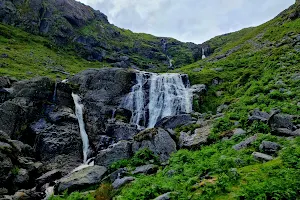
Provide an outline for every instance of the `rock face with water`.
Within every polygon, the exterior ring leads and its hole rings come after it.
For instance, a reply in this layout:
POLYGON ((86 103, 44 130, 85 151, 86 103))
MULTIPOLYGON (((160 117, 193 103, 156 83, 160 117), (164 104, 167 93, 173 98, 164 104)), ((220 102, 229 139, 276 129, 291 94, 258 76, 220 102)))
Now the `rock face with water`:
POLYGON ((133 86, 131 91, 122 102, 121 107, 132 111, 131 123, 137 124, 149 128, 153 128, 159 120, 165 117, 177 115, 185 113, 190 113, 192 110, 192 97, 189 91, 189 84, 188 79, 186 75, 176 74, 165 74, 159 75, 159 74, 140 72, 136 72, 136 84, 133 86))

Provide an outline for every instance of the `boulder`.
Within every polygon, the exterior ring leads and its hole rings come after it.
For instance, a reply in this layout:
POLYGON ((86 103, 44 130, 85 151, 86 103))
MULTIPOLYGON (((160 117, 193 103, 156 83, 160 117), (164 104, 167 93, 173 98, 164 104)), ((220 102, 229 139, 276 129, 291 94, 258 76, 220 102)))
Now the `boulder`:
POLYGON ((237 150, 237 151, 248 147, 249 146, 255 141, 256 141, 257 137, 255 134, 254 136, 252 136, 241 142, 233 146, 233 149, 237 150))
POLYGON ((154 200, 170 200, 171 198, 171 194, 173 193, 169 192, 167 193, 166 193, 155 198, 154 200))
POLYGON ((295 131, 295 126, 292 121, 293 120, 293 116, 289 115, 278 114, 274 115, 269 119, 269 124, 272 130, 274 130, 278 128, 285 128, 293 131, 294 129, 295 131))
POLYGON ((252 155, 255 159, 263 161, 269 161, 273 160, 273 157, 266 154, 261 153, 257 152, 253 152, 252 155))
POLYGON ((62 171, 55 169, 53 170, 48 172, 44 174, 38 178, 37 178, 35 182, 36 182, 36 187, 38 191, 43 185, 47 183, 54 182, 56 180, 60 179, 62 176, 62 171))
POLYGON ((110 174, 109 177, 110 181, 113 182, 117 179, 120 179, 124 177, 128 174, 128 169, 126 168, 121 168, 117 170, 110 174))
POLYGON ((201 128, 196 129, 193 134, 181 132, 180 134, 179 141, 179 146, 180 148, 193 149, 198 148, 202 145, 207 143, 210 132, 211 127, 212 126, 208 125, 201 128))
POLYGON ((183 115, 169 116, 165 117, 157 122, 155 126, 155 127, 159 127, 165 129, 173 129, 175 128, 183 125, 187 125, 193 123, 194 121, 191 115, 189 114, 181 114, 183 115))
POLYGON ((116 142, 115 138, 112 138, 108 136, 104 135, 99 135, 97 140, 96 147, 96 151, 98 151, 106 149, 111 145, 115 143, 116 143, 116 142))
POLYGON ((106 125, 106 132, 105 134, 116 139, 116 141, 125 140, 132 140, 134 136, 138 133, 139 133, 138 127, 135 125, 128 124, 121 122, 118 122, 114 123, 110 123, 106 125))
POLYGON ((131 182, 135 180, 135 178, 133 177, 123 177, 125 178, 117 179, 112 183, 112 185, 114 189, 118 189, 126 184, 131 182))
POLYGON ((108 149, 101 150, 97 155, 95 159, 95 164, 108 167, 109 166, 113 163, 119 160, 127 159, 131 157, 132 155, 132 151, 131 149, 132 143, 128 141, 121 141, 117 143, 110 146, 109 147, 108 149))
POLYGON ((72 109, 68 107, 63 106, 61 107, 57 107, 50 111, 49 115, 48 113, 49 118, 52 123, 59 123, 63 121, 70 121, 77 122, 77 118, 72 109))
POLYGON ((0 88, 6 88, 11 86, 11 82, 9 78, 8 77, 0 76, 0 88))
POLYGON ((147 174, 147 175, 156 173, 158 169, 158 166, 151 164, 147 165, 137 167, 133 172, 132 170, 132 173, 133 175, 138 174, 147 174))
POLYGON ((14 189, 26 189, 30 187, 29 183, 29 179, 30 179, 28 171, 25 169, 19 169, 17 173, 18 174, 15 174, 12 180, 13 185, 14 189))
POLYGON ((240 128, 235 129, 233 131, 233 135, 245 135, 246 133, 246 131, 240 128))
POLYGON ((268 113, 260 111, 259 109, 255 109, 251 114, 252 115, 248 117, 248 121, 251 123, 253 123, 255 121, 260 121, 266 123, 267 123, 270 117, 270 115, 268 113))
MULTIPOLYGON (((9 178, 10 177, 10 173, 14 166, 12 161, 10 157, 9 157, 1 151, 0 152, 0 187, 3 187, 9 178)), ((1 150, 3 148, 3 144, 1 143, 0 142, 0 146, 1 150)))
POLYGON ((24 189, 17 191, 13 196, 13 200, 39 200, 44 198, 44 194, 43 192, 39 192, 35 191, 34 187, 33 189, 24 190, 24 189))
POLYGON ((280 145, 274 142, 267 141, 263 141, 259 147, 260 151, 270 154, 276 153, 281 147, 280 145))
POLYGON ((153 128, 151 129, 147 129, 138 134, 134 137, 134 142, 132 146, 133 153, 134 152, 136 152, 142 149, 148 148, 150 150, 156 155, 159 156, 161 162, 164 162, 168 160, 170 156, 173 152, 176 152, 176 144, 169 134, 168 132, 163 129, 159 128, 153 128))
POLYGON ((57 193, 61 193, 65 191, 66 190, 71 193, 72 192, 77 190, 81 190, 90 186, 92 186, 96 184, 99 184, 107 170, 106 167, 94 165, 96 166, 91 166, 83 169, 79 171, 72 173, 67 176, 62 178, 58 182, 55 186, 55 192, 57 193))

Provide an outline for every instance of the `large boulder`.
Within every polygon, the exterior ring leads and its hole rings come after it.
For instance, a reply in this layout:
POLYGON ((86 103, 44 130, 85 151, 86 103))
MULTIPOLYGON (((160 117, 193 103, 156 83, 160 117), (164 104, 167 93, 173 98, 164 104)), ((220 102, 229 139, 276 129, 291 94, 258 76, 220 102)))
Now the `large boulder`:
POLYGON ((165 117, 157 122, 155 126, 156 127, 160 127, 164 129, 173 129, 179 126, 186 125, 193 123, 195 122, 190 114, 181 114, 183 115, 169 116, 165 117))
POLYGON ((114 189, 118 189, 126 184, 131 182, 135 180, 135 178, 133 177, 123 177, 125 178, 117 179, 112 183, 112 185, 114 189))
POLYGON ((137 125, 122 123, 124 122, 118 122, 114 123, 108 123, 106 126, 106 132, 105 134, 116 139, 117 141, 124 140, 132 140, 135 135, 140 132, 139 131, 137 125))
POLYGON ((132 143, 127 141, 121 141, 117 143, 110 146, 109 147, 108 149, 101 150, 97 155, 95 159, 95 164, 104 166, 108 167, 109 166, 113 163, 119 160, 127 159, 131 157, 132 155, 132 143))
POLYGON ((149 164, 147 165, 137 167, 134 171, 132 171, 133 176, 135 174, 153 174, 157 172, 158 168, 158 166, 151 164, 149 164))
POLYGON ((249 122, 251 123, 255 121, 260 121, 266 123, 267 123, 270 117, 270 115, 268 113, 260 111, 259 109, 255 109, 251 114, 248 119, 249 122))
POLYGON ((62 176, 62 171, 55 169, 53 170, 48 172, 44 174, 38 178, 37 178, 35 182, 36 182, 36 189, 38 190, 42 189, 40 188, 47 183, 54 182, 56 180, 60 179, 62 176))
POLYGON ((257 136, 255 135, 253 136, 252 136, 241 142, 233 146, 233 149, 237 150, 237 151, 248 147, 249 146, 254 142, 257 140, 257 136))
POLYGON ((198 148, 202 145, 207 143, 208 141, 208 137, 210 133, 211 126, 209 125, 202 127, 195 130, 193 134, 181 132, 180 135, 179 142, 179 146, 180 148, 184 148, 191 149, 198 148))
POLYGON ((259 147, 260 151, 270 154, 276 153, 281 147, 278 143, 267 141, 263 141, 259 147))
POLYGON ((94 165, 96 166, 91 166, 70 174, 68 176, 64 177, 58 181, 58 182, 55 186, 55 192, 57 193, 61 193, 65 191, 66 190, 71 193, 72 192, 77 190, 81 190, 93 185, 98 184, 99 184, 102 179, 107 171, 106 167, 94 165))
POLYGON ((269 155, 258 152, 253 152, 252 156, 256 159, 262 161, 269 161, 273 160, 273 157, 269 155))
POLYGON ((168 160, 170 156, 173 152, 176 152, 176 144, 169 134, 168 132, 163 129, 159 128, 153 128, 151 129, 147 129, 138 134, 134 137, 134 142, 132 146, 133 153, 134 152, 136 152, 142 149, 148 148, 150 150, 156 155, 159 156, 161 162, 164 162, 168 160))

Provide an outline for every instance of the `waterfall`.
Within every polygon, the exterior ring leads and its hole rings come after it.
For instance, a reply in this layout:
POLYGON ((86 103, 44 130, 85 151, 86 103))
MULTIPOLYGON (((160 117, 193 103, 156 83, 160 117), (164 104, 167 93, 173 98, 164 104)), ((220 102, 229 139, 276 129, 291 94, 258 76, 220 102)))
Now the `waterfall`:
POLYGON ((167 58, 169 62, 169 68, 173 68, 172 60, 167 54, 167 58))
POLYGON ((89 147, 89 143, 88 136, 85 130, 85 127, 83 119, 83 106, 84 105, 80 104, 80 100, 81 100, 79 96, 73 93, 72 92, 73 101, 74 99, 75 108, 75 112, 78 120, 80 131, 81 136, 83 145, 83 151, 84 163, 88 162, 87 161, 88 151, 89 147))
POLYGON ((202 59, 205 59, 206 58, 205 53, 205 51, 203 47, 202 50, 202 59))
POLYGON ((136 74, 136 84, 132 88, 131 92, 126 96, 121 104, 121 107, 132 111, 131 123, 132 123, 150 128, 154 127, 157 121, 167 116, 172 116, 177 115, 183 113, 190 113, 192 110, 192 97, 189 88, 190 86, 186 75, 176 74, 158 74, 138 71, 136 74))

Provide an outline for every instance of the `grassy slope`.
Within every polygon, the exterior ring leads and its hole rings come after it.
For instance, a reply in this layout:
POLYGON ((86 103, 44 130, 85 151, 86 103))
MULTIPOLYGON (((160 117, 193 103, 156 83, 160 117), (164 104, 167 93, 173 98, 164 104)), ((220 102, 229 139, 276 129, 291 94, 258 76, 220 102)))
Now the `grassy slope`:
POLYGON ((42 37, 32 35, 13 27, 1 24, 0 25, 0 54, 7 54, 9 58, 0 58, 0 75, 9 76, 19 79, 30 78, 38 75, 51 77, 53 78, 57 76, 64 78, 66 75, 56 71, 59 70, 73 74, 88 68, 97 68, 107 66, 105 63, 95 62, 90 62, 79 57, 73 52, 67 49, 55 47, 50 41, 42 37))

